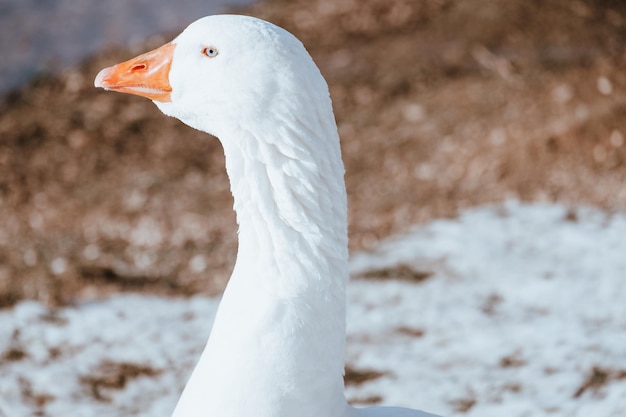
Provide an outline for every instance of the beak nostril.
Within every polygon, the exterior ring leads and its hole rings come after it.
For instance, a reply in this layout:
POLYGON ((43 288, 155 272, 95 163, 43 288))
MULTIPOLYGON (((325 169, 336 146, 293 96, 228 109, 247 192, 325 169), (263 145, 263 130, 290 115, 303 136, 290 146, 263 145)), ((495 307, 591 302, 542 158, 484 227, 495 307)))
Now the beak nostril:
POLYGON ((130 70, 130 72, 134 72, 141 71, 145 70, 147 67, 148 66, 144 63, 140 63, 142 64, 137 64, 133 66, 130 70))

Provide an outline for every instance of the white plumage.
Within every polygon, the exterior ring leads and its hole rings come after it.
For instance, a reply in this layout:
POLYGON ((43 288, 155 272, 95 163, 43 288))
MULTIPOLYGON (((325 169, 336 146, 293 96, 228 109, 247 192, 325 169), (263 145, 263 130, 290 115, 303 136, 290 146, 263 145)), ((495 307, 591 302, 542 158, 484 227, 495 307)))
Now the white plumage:
POLYGON ((345 338, 345 288, 348 276, 347 207, 339 140, 327 84, 302 44, 289 32, 257 18, 220 14, 195 21, 172 42, 159 49, 98 73, 95 86, 150 97, 164 113, 179 119, 190 126, 217 136, 223 145, 239 228, 239 248, 235 268, 224 294, 207 345, 177 405, 173 417, 330 417, 369 416, 425 417, 430 415, 416 410, 380 407, 356 410, 346 403, 343 385, 345 338))

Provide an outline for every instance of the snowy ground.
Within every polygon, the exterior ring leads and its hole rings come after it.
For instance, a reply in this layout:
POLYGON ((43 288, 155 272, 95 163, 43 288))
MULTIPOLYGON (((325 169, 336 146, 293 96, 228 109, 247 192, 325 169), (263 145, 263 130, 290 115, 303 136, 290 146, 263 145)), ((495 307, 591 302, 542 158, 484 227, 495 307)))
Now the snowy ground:
MULTIPOLYGON (((452 416, 626 416, 626 216, 585 209, 569 210, 561 206, 508 204, 469 211, 458 219, 435 222, 388 241, 374 252, 357 254, 352 260, 353 279, 349 288, 348 331, 349 399, 358 404, 377 402, 419 408, 452 416)), ((206 339, 219 300, 200 297, 185 300, 123 294, 105 301, 52 312, 35 303, 25 302, 0 314, 0 416, 98 417, 119 416, 168 417, 206 339)))

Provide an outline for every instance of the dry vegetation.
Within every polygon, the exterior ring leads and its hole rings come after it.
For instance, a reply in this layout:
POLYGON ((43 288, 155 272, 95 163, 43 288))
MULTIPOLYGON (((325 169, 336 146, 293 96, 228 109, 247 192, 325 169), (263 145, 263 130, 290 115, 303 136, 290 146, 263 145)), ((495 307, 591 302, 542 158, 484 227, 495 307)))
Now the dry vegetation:
MULTIPOLYGON (((520 0, 365 0, 266 1, 239 12, 266 18, 290 30, 304 42, 329 82, 344 150, 350 206, 350 231, 353 250, 367 248, 386 236, 435 217, 455 215, 461 208, 513 198, 593 205, 612 210, 626 208, 626 120, 625 65, 626 5, 621 1, 577 0, 524 1, 520 0)), ((0 305, 9 305, 26 296, 56 304, 120 289, 135 289, 182 294, 221 291, 234 261, 236 233, 220 143, 163 116, 148 100, 95 90, 91 83, 98 69, 141 51, 109 51, 56 78, 40 79, 8 97, 0 107, 0 305)))

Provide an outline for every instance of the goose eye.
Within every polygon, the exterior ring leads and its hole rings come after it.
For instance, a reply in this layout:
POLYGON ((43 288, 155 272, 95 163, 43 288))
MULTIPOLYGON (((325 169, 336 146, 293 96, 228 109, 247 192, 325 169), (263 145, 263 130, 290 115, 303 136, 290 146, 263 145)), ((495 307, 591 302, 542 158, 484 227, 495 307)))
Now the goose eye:
POLYGON ((209 46, 211 47, 204 47, 202 50, 202 54, 210 58, 212 58, 218 55, 218 52, 216 48, 209 46))

